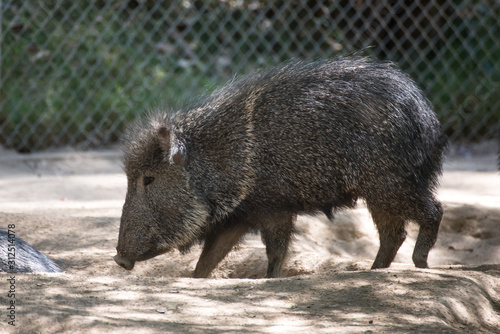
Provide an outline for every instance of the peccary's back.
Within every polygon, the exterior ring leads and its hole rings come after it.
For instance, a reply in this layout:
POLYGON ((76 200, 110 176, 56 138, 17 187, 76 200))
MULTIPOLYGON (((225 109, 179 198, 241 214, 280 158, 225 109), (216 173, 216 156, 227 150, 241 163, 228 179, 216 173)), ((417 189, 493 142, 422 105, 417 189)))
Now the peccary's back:
POLYGON ((330 203, 334 206, 346 204, 357 197, 386 197, 388 193, 411 196, 416 187, 425 191, 432 187, 440 170, 442 153, 446 140, 430 104, 411 79, 388 64, 376 64, 360 59, 345 59, 338 61, 328 61, 305 64, 292 64, 263 75, 255 83, 246 111, 252 114, 256 158, 259 199, 265 191, 267 200, 288 198, 292 206, 300 203, 306 209, 330 203))
MULTIPOLYGON (((429 192, 435 188, 441 168, 443 151, 446 145, 446 138, 431 105, 411 79, 387 63, 374 63, 364 58, 341 58, 343 59, 308 63, 293 63, 241 79, 222 88, 206 101, 206 106, 215 106, 218 123, 226 126, 214 125, 218 138, 225 138, 220 151, 231 152, 233 161, 238 161, 244 175, 252 174, 252 180, 247 178, 243 181, 234 167, 234 183, 254 183, 246 202, 289 210, 315 210, 322 207, 351 205, 357 197, 377 199, 381 201, 405 195, 409 200, 419 192, 429 192), (239 157, 239 152, 247 152, 247 156, 239 157), (241 143, 237 150, 233 145, 241 143)), ((214 140, 207 138, 205 150, 212 149, 214 140)))

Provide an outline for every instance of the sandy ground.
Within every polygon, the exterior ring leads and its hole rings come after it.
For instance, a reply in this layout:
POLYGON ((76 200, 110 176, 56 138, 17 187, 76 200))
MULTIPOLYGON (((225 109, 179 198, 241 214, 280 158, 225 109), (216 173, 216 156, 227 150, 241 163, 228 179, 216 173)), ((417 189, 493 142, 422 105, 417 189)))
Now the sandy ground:
POLYGON ((200 252, 199 247, 186 255, 171 253, 138 264, 130 273, 119 267, 112 260, 117 240, 120 214, 125 195, 126 181, 117 152, 113 150, 88 153, 65 151, 26 155, 0 149, 0 229, 14 223, 16 234, 53 259, 65 272, 61 274, 15 274, 15 327, 8 324, 9 282, 10 274, 0 273, 0 332, 27 333, 380 333, 500 333, 500 175, 496 168, 496 144, 490 142, 468 147, 452 146, 439 192, 445 211, 437 244, 429 255, 430 269, 415 269, 410 259, 418 228, 410 224, 408 238, 401 248, 392 266, 385 270, 369 270, 378 248, 378 236, 363 202, 355 209, 338 213, 333 224, 323 216, 300 216, 297 222, 298 230, 282 279, 264 279, 266 264, 265 251, 258 235, 249 235, 241 246, 224 260, 209 279, 189 279, 200 252))

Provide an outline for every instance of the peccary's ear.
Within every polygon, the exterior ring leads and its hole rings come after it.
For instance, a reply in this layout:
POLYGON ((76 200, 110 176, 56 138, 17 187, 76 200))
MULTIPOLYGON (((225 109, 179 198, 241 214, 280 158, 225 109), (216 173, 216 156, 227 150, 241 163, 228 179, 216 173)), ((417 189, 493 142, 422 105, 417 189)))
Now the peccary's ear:
POLYGON ((186 162, 187 158, 186 148, 184 143, 172 133, 170 140, 171 145, 170 146, 169 163, 172 165, 177 165, 184 166, 186 162))
POLYGON ((163 126, 158 129, 158 133, 160 141, 160 145, 166 156, 168 156, 168 160, 169 164, 174 165, 185 165, 186 159, 186 148, 184 143, 177 137, 173 131, 164 126, 163 126))

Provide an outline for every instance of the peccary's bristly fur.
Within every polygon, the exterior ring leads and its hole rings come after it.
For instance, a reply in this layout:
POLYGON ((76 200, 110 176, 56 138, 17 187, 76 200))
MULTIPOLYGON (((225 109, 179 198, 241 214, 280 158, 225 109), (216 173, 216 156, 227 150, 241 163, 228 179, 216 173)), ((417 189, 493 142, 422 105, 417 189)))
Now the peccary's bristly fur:
POLYGON ((293 222, 297 214, 323 212, 331 219, 333 210, 354 206, 358 197, 365 200, 380 234, 381 246, 372 268, 388 267, 406 236, 405 226, 408 221, 419 223, 420 231, 412 258, 417 267, 427 267, 427 254, 435 242, 442 214, 441 205, 434 198, 447 141, 430 103, 409 77, 398 70, 390 63, 377 63, 365 58, 342 58, 335 60, 308 62, 293 62, 234 80, 186 110, 173 113, 159 111, 131 126, 124 141, 124 163, 128 181, 128 189, 121 222, 116 262, 130 270, 136 261, 145 260, 174 248, 184 250, 198 240, 204 242, 204 249, 194 273, 195 277, 206 277, 249 229, 259 229, 269 255, 268 277, 279 276, 293 230, 293 222))

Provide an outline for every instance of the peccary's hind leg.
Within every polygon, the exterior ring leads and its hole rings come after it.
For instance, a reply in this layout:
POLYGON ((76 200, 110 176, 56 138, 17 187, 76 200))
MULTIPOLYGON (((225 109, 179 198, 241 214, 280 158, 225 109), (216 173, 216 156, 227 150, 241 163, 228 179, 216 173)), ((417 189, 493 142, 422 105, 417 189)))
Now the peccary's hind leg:
POLYGON ((428 268, 427 261, 428 253, 435 243, 437 239, 438 232, 443 213, 442 205, 430 196, 429 199, 419 207, 419 210, 415 221, 419 224, 420 228, 412 258, 416 267, 423 268, 428 268))
POLYGON ((371 213, 374 222, 378 230, 380 242, 380 247, 371 269, 384 268, 389 267, 395 257, 398 250, 406 238, 405 221, 401 218, 383 211, 372 205, 368 204, 368 207, 371 213))
POLYGON ((231 250, 239 241, 243 235, 247 233, 249 229, 249 226, 245 224, 239 224, 228 227, 224 230, 215 232, 207 237, 206 241, 205 241, 202 253, 195 268, 193 278, 206 278, 218 264, 231 250))
POLYGON ((271 215, 259 220, 259 226, 261 230, 261 235, 263 243, 266 245, 266 250, 268 261, 267 278, 275 278, 280 276, 282 267, 286 257, 290 241, 294 230, 293 223, 295 216, 292 214, 285 213, 287 214, 271 215))

